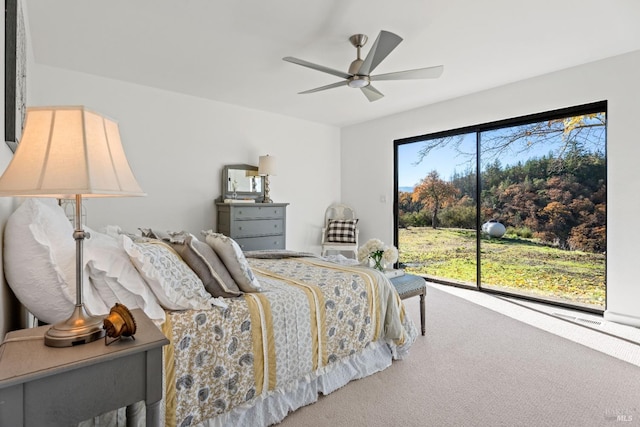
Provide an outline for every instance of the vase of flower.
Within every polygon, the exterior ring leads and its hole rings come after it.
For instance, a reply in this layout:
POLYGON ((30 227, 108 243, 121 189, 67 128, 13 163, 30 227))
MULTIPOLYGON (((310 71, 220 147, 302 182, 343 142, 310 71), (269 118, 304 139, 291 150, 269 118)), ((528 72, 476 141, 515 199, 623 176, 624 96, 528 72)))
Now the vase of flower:
POLYGON ((376 251, 372 253, 371 253, 369 257, 372 262, 373 260, 373 265, 372 267, 378 270, 382 271, 384 270, 384 266, 382 262, 383 255, 384 251, 376 251))
POLYGON ((386 264, 392 264, 396 262, 398 258, 398 250, 393 246, 385 245, 380 239, 371 239, 358 249, 358 260, 362 263, 366 262, 371 266, 379 271, 383 271, 386 264))

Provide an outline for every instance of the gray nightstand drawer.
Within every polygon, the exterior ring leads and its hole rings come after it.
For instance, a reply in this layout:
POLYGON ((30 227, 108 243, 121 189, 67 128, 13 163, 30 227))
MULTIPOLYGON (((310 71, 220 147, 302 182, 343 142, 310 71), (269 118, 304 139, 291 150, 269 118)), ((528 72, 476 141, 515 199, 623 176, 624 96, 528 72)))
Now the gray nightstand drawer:
POLYGON ((267 207, 257 206, 248 206, 244 207, 237 208, 233 210, 233 216, 236 220, 249 219, 259 219, 280 218, 284 218, 285 207, 280 206, 271 206, 267 207))
POLYGON ((263 250, 270 249, 285 249, 285 243, 284 234, 279 236, 254 237, 252 238, 241 238, 233 239, 236 241, 243 251, 263 250))
POLYGON ((266 219, 268 220, 256 221, 238 221, 234 223, 232 234, 237 238, 257 236, 278 235, 283 234, 284 226, 284 221, 281 219, 266 219))

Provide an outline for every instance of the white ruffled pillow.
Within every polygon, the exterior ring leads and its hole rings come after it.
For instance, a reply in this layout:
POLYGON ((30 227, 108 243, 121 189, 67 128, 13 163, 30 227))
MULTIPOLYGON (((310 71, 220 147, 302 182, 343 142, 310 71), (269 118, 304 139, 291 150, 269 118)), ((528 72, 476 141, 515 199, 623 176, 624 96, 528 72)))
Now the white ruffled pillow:
POLYGON ((213 297, 206 291, 202 282, 197 276, 168 245, 160 241, 140 242, 134 242, 128 237, 123 235, 121 239, 125 250, 134 264, 156 296, 160 304, 165 308, 171 310, 200 309, 206 309, 214 305, 226 307, 226 305, 213 297))
POLYGON ((262 290, 259 282, 253 273, 239 245, 231 238, 222 234, 210 231, 201 231, 205 238, 206 243, 211 246, 223 263, 242 292, 259 292, 262 290))
POLYGON ((143 310, 150 319, 165 321, 165 313, 155 296, 132 262, 120 241, 112 235, 91 231, 91 238, 85 241, 85 257, 90 280, 107 306, 111 307, 117 302, 126 306, 130 309, 139 308, 143 310))
MULTIPOLYGON (((76 246, 73 237, 73 228, 63 211, 57 204, 55 199, 41 199, 29 198, 22 203, 9 218, 6 225, 4 239, 4 268, 8 284, 22 304, 35 316, 40 320, 47 323, 56 323, 66 320, 70 315, 75 304, 76 272, 76 246)), ((83 284, 83 301, 87 310, 94 315, 108 314, 109 309, 91 285, 85 272, 83 284)))

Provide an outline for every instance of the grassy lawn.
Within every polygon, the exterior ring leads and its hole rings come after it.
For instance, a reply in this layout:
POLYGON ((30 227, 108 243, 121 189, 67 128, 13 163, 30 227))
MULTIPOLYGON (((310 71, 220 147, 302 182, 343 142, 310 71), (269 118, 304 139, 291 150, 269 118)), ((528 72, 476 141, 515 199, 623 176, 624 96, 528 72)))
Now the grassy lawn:
MULTIPOLYGON (((508 235, 500 239, 481 239, 482 287, 499 289, 603 309, 605 300, 605 255, 574 251, 566 251, 538 243, 533 239, 524 239, 508 235)), ((406 271, 475 284, 476 280, 476 238, 475 231, 471 230, 411 227, 399 230, 400 263, 406 271)))

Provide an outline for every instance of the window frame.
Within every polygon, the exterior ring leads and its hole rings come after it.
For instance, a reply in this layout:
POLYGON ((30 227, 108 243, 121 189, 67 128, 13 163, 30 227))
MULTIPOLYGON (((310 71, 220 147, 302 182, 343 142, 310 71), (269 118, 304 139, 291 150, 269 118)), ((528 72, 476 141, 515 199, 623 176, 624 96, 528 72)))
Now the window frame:
MULTIPOLYGON (((605 135, 608 135, 607 130, 609 117, 607 100, 590 103, 520 116, 484 123, 394 140, 393 160, 394 164, 394 187, 393 216, 394 220, 393 241, 395 246, 399 248, 399 218, 398 211, 399 203, 398 194, 399 186, 398 149, 401 145, 465 134, 476 133, 476 192, 477 200, 480 200, 481 184, 481 146, 480 136, 482 132, 523 125, 544 121, 594 113, 604 112, 606 116, 605 135)), ((438 283, 510 297, 572 309, 599 314, 603 314, 607 305, 607 285, 605 280, 605 302, 603 310, 575 305, 568 303, 539 298, 494 289, 482 288, 481 273, 480 246, 481 242, 479 230, 481 230, 481 203, 477 202, 476 207, 476 267, 477 273, 475 285, 443 281, 438 283)), ((607 142, 605 146, 605 166, 608 170, 607 142)), ((607 274, 608 262, 605 262, 605 279, 607 274)), ((605 175, 605 186, 608 182, 608 171, 605 175)), ((609 201, 607 192, 607 211, 609 201)), ((608 232, 605 240, 608 240, 608 232)))

